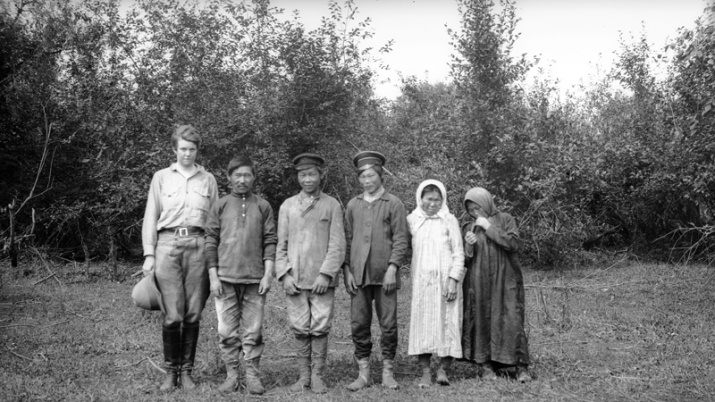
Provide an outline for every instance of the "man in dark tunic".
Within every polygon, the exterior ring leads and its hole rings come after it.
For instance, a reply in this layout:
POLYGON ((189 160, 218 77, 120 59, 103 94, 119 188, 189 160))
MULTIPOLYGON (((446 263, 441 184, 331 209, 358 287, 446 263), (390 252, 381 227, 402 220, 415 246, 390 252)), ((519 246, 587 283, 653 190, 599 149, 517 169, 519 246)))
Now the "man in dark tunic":
POLYGON ((351 295, 351 327, 356 359, 359 370, 358 378, 347 386, 349 390, 355 391, 371 385, 369 361, 372 347, 370 327, 372 323, 373 301, 381 329, 381 345, 383 361, 382 383, 386 388, 395 389, 399 387, 394 378, 393 365, 398 340, 397 317, 397 290, 400 286, 398 271, 404 260, 408 245, 408 233, 405 207, 400 199, 386 191, 382 183, 384 156, 378 152, 365 151, 357 154, 353 160, 363 192, 348 203, 345 213, 345 224, 347 245, 345 262, 343 266, 346 289, 351 295))

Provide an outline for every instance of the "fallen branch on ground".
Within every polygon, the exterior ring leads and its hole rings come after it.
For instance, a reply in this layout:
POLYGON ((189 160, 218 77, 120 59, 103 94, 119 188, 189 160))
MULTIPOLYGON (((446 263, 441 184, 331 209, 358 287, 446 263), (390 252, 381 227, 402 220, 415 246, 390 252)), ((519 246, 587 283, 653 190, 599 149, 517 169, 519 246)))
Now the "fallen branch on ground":
POLYGON ((34 286, 43 282, 55 276, 55 273, 51 273, 51 274, 39 280, 34 283, 33 282, 33 287, 34 286))
POLYGON ((147 356, 146 360, 148 360, 151 365, 155 367, 155 368, 163 373, 166 373, 166 370, 163 369, 156 364, 149 358, 147 356))
POLYGON ((9 345, 5 347, 9 352, 18 357, 29 361, 33 361, 34 363, 34 359, 29 358, 25 356, 19 354, 10 349, 9 345))

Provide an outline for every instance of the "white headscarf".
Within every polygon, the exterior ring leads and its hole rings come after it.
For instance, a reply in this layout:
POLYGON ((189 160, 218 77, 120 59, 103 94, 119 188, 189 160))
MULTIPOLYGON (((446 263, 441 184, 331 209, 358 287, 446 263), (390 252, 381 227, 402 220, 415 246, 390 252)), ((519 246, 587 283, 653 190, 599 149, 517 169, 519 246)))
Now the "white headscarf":
POLYGON ((422 208, 421 206, 422 202, 422 196, 421 196, 423 189, 429 185, 435 185, 441 193, 443 200, 440 210, 434 216, 444 219, 450 214, 447 204, 447 193, 443 184, 436 180, 430 179, 422 182, 418 187, 416 194, 416 207, 412 214, 416 217, 416 221, 414 222, 413 229, 419 228, 426 219, 430 218, 422 208))

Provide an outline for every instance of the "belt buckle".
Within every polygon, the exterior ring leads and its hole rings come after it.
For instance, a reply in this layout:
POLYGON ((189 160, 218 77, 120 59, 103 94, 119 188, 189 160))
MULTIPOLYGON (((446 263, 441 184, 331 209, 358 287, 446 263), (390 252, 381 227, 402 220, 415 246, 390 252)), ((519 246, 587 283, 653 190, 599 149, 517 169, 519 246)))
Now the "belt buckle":
POLYGON ((188 235, 188 228, 184 227, 180 227, 182 228, 178 228, 178 236, 183 237, 189 236, 188 235))

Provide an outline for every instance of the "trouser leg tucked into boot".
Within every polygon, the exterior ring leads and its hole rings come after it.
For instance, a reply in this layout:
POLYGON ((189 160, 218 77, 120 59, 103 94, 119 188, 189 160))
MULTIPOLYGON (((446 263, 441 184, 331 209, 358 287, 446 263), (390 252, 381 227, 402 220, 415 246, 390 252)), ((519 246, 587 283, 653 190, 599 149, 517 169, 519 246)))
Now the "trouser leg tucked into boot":
POLYGON ((445 372, 450 368, 452 361, 452 357, 442 357, 440 360, 440 365, 437 371, 437 377, 436 382, 441 385, 450 385, 449 380, 445 372))
POLYGON ((295 348, 300 377, 297 382, 290 387, 291 392, 300 392, 311 386, 311 341, 309 336, 295 336, 295 348))
POLYGON ((314 336, 311 340, 311 344, 313 355, 312 360, 311 383, 311 388, 314 393, 326 393, 328 390, 324 382, 323 373, 326 362, 328 343, 328 335, 323 335, 321 336, 314 336))
POLYGON ((259 368, 260 358, 258 357, 246 361, 246 387, 250 394, 260 395, 264 393, 265 391, 260 379, 260 372, 259 368))
POLYGON ((193 370, 197 345, 199 333, 199 322, 194 323, 184 323, 182 330, 182 343, 181 366, 181 372, 180 381, 183 388, 190 390, 195 388, 196 386, 191 376, 193 370))
POLYGON ((422 375, 417 385, 421 388, 431 387, 432 383, 430 369, 430 364, 431 354, 422 354, 418 356, 419 365, 422 375))
POLYGON ((366 387, 370 386, 372 382, 370 376, 370 369, 369 358, 362 359, 356 359, 359 371, 358 376, 355 380, 346 387, 352 391, 356 391, 366 387))
POLYGON ((382 383, 384 387, 391 389, 398 389, 398 384, 394 378, 394 371, 393 360, 389 359, 384 359, 383 362, 382 383))
POLYGON ((225 381, 218 388, 219 392, 226 393, 235 391, 237 389, 239 382, 239 367, 238 363, 227 363, 226 366, 227 373, 225 381))
POLYGON ((162 332, 163 346, 166 375, 165 379, 160 386, 160 392, 168 392, 174 389, 177 384, 177 378, 180 370, 181 356, 181 329, 179 325, 172 327, 163 327, 162 332))

